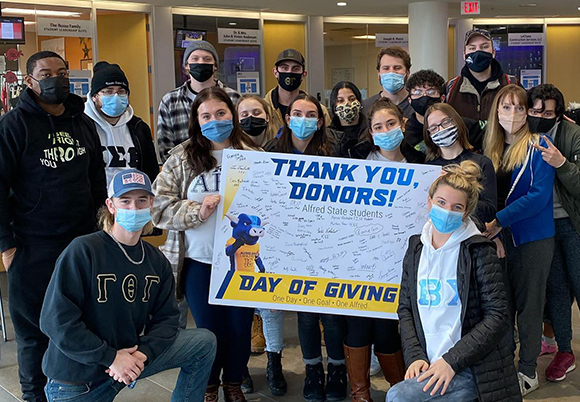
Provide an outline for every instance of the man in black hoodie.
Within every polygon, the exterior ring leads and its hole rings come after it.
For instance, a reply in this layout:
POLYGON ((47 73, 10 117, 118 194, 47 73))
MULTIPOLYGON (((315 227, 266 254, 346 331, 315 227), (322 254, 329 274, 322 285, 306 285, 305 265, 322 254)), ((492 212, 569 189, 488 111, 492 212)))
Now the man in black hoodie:
POLYGON ((106 181, 100 144, 94 124, 84 113, 84 104, 79 96, 71 94, 66 62, 55 52, 42 51, 31 56, 26 63, 27 73, 24 80, 28 88, 22 92, 17 107, 0 119, 0 249, 4 266, 8 272, 9 304, 17 342, 20 383, 25 401, 46 401, 43 389, 46 383, 41 367, 42 357, 47 348, 48 338, 40 331, 39 320, 43 299, 58 256, 74 238, 94 231, 96 227, 96 211, 106 198, 106 181))
POLYGON ((451 104, 461 116, 476 120, 487 121, 494 97, 501 88, 510 84, 517 84, 518 80, 515 76, 504 74, 501 66, 495 58, 495 52, 490 31, 474 28, 466 33, 464 54, 465 64, 460 75, 450 80, 447 84, 447 93, 446 97, 447 103, 451 104))

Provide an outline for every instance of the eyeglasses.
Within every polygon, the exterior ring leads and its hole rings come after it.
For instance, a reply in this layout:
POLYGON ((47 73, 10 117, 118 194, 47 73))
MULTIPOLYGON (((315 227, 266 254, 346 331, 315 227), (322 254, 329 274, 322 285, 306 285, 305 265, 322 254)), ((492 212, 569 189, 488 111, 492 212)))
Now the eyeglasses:
POLYGON ((418 89, 413 90, 411 93, 411 97, 417 99, 424 96, 427 96, 435 98, 440 96, 440 94, 438 90, 432 88, 425 91, 418 89))
POLYGON ((105 96, 112 96, 116 94, 120 95, 118 96, 123 96, 128 95, 128 91, 125 89, 122 88, 116 91, 113 89, 104 89, 98 92, 102 95, 105 96))
POLYGON ((448 117, 444 119, 438 124, 435 124, 428 127, 427 130, 430 134, 434 134, 440 131, 441 128, 445 129, 450 127, 454 125, 454 123, 452 119, 448 117))

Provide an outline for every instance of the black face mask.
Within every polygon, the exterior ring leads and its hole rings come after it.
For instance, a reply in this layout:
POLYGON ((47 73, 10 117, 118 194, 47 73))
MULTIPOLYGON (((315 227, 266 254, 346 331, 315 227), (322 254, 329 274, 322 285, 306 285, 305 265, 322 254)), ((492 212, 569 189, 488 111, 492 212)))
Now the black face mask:
POLYGON ((465 55, 465 60, 466 64, 469 69, 475 72, 482 72, 486 70, 490 65, 493 58, 493 54, 489 52, 479 50, 465 55))
POLYGON ((440 98, 435 98, 425 95, 420 98, 416 99, 411 99, 411 105, 414 110, 421 116, 425 116, 427 109, 432 105, 436 103, 440 103, 441 102, 440 98))
POLYGON ((56 76, 54 77, 50 77, 40 80, 33 79, 38 82, 41 91, 39 97, 42 101, 48 104, 62 104, 67 98, 70 93, 70 83, 69 78, 61 76, 56 76))
POLYGON ((557 118, 548 119, 539 117, 529 116, 527 118, 529 128, 532 133, 546 134, 553 128, 556 123, 557 118))
POLYGON ((249 135, 253 137, 256 137, 263 133, 266 128, 268 123, 265 119, 252 116, 250 116, 240 120, 240 124, 243 130, 249 135))
POLYGON ((281 87, 286 91, 291 92, 299 88, 301 84, 302 80, 302 73, 291 73, 279 72, 278 82, 281 87))
POLYGON ((189 73, 193 79, 199 82, 205 82, 213 76, 214 72, 214 64, 197 63, 193 64, 189 64, 189 73))

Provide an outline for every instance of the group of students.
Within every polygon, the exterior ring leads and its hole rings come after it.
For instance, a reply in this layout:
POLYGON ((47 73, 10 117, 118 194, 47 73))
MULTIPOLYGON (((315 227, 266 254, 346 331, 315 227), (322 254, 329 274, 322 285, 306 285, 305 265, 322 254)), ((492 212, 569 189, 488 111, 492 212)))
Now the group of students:
MULTIPOLYGON (((561 381, 575 366, 571 343, 571 303, 580 292, 580 128, 566 118, 562 92, 548 83, 526 91, 500 69, 488 31, 473 29, 465 37, 465 66, 460 76, 448 81, 430 69, 412 73, 409 54, 399 47, 383 48, 376 59, 381 92, 364 101, 354 82, 339 82, 331 92, 330 113, 318 100, 299 89, 306 73, 304 56, 292 48, 280 52, 273 72, 279 84, 264 97, 238 94, 215 78, 219 59, 215 48, 206 41, 191 42, 182 59, 190 80, 162 97, 157 128, 159 156, 155 153, 149 129, 131 110, 129 84, 120 66, 103 62, 96 64, 87 103, 69 92, 66 62, 52 52, 40 52, 28 58, 26 84, 18 106, 0 120, 0 251, 8 272, 10 308, 18 345, 19 376, 25 401, 62 400, 111 401, 124 386, 134 387, 136 380, 173 367, 182 367, 172 399, 217 401, 221 384, 226 402, 243 402, 252 385, 248 370, 254 310, 246 308, 210 305, 208 299, 222 153, 227 148, 408 163, 427 163, 442 166, 442 175, 432 184, 426 201, 430 218, 421 233, 410 238, 404 261, 398 313, 400 321, 298 312, 298 331, 305 370, 303 394, 306 401, 370 401, 370 354, 375 354, 390 387, 386 401, 453 400, 516 401, 539 387, 536 362, 542 350, 542 322, 551 323, 559 349, 545 373, 548 380, 561 381), (167 240, 158 251, 140 238, 154 227, 167 230, 167 240), (197 329, 185 329, 187 310, 191 310, 197 329), (517 370, 514 364, 516 323, 520 346, 517 370), (323 368, 322 332, 326 346, 327 366, 323 368), (157 155, 164 164, 160 172, 156 166, 157 155), (97 212, 101 231, 95 232, 97 212)), ((282 311, 260 310, 266 344, 268 386, 276 397, 288 391, 282 368, 284 321, 282 311)))

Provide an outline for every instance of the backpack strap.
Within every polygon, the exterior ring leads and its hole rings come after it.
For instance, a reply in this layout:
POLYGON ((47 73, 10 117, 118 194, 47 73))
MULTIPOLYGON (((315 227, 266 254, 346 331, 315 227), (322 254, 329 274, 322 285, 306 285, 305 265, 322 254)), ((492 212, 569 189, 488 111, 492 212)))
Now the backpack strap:
POLYGON ((460 80, 461 76, 457 76, 448 82, 447 89, 446 100, 447 104, 451 98, 451 96, 456 86, 460 80))

